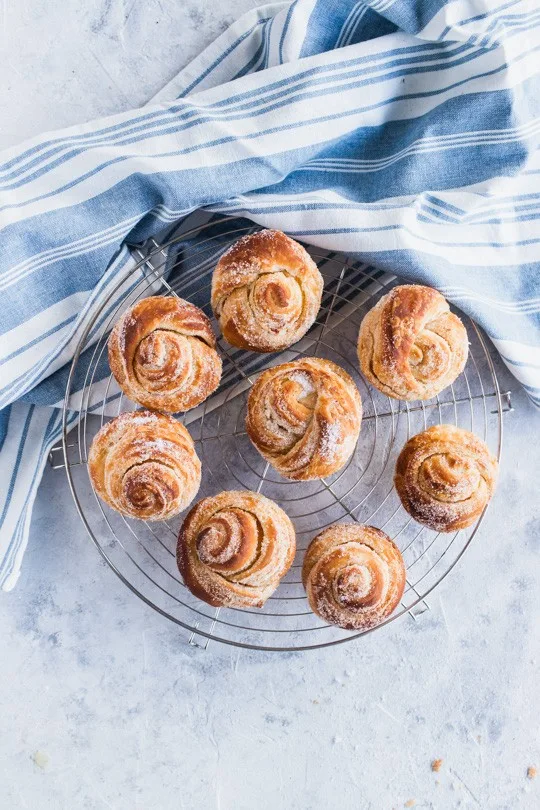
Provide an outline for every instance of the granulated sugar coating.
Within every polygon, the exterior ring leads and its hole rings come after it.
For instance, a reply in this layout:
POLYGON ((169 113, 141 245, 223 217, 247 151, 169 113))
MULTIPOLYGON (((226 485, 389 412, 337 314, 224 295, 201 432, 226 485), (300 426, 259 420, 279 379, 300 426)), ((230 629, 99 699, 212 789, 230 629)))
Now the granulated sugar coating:
POLYGON ((231 344, 240 348, 263 352, 277 351, 292 345, 304 335, 316 319, 321 303, 323 279, 316 265, 303 247, 279 231, 264 230, 242 237, 222 255, 213 274, 211 300, 213 309, 225 338, 231 344))
POLYGON ((163 520, 185 509, 195 496, 200 484, 201 465, 195 451, 193 442, 186 428, 170 416, 146 411, 130 413, 125 413, 103 426, 92 442, 88 462, 89 474, 96 493, 110 506, 125 515, 146 520, 163 520))
POLYGON ((362 372, 373 385, 388 396, 403 400, 430 399, 452 383, 464 369, 468 354, 468 339, 466 330, 459 318, 451 312, 445 298, 436 290, 420 285, 400 285, 382 297, 363 319, 358 336, 358 356, 362 372))
POLYGON ((361 424, 362 410, 360 396, 352 379, 343 369, 330 361, 318 358, 304 358, 268 369, 257 379, 249 395, 246 422, 246 428, 251 441, 263 456, 282 476, 295 480, 309 480, 326 477, 340 469, 351 456, 357 441, 361 424))
POLYGON ((154 296, 142 300, 125 312, 112 331, 108 343, 109 363, 113 374, 122 390, 129 398, 145 407, 170 413, 189 410, 204 401, 219 385, 222 367, 210 321, 200 309, 186 301, 173 297, 154 296))
MULTIPOLYGON (((329 462, 334 461, 344 443, 341 425, 338 421, 333 423, 325 423, 321 426, 320 435, 319 453, 321 457, 329 462)), ((346 436, 345 441, 351 438, 346 436)))
POLYGON ((494 492, 498 473, 498 464, 485 443, 469 431, 450 425, 436 425, 411 438, 402 449, 396 465, 395 484, 399 496, 405 509, 415 520, 435 530, 446 532, 468 527, 479 517, 494 492))
POLYGON ((346 629, 367 630, 379 624, 391 615, 399 603, 405 586, 405 566, 399 549, 385 533, 373 527, 350 523, 332 525, 319 534, 309 545, 303 563, 302 578, 312 610, 329 623, 346 629))
POLYGON ((274 591, 292 563, 296 549, 294 528, 286 513, 272 501, 260 494, 247 491, 225 491, 215 496, 203 499, 190 511, 183 524, 178 538, 177 555, 178 566, 185 583, 195 596, 214 606, 243 607, 261 607, 274 591))

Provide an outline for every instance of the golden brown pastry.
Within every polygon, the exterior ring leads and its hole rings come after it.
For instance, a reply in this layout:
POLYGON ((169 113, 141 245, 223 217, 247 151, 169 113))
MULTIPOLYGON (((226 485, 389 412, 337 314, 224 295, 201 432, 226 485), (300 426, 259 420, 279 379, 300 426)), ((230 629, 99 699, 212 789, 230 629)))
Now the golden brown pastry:
POLYGON ((353 453, 361 427, 362 409, 360 395, 351 377, 339 366, 328 360, 316 358, 304 358, 268 369, 259 376, 249 393, 247 409, 246 430, 251 440, 260 453, 282 476, 296 480, 309 480, 326 477, 340 469, 353 453))
POLYGON ((421 285, 402 285, 394 288, 377 303, 365 316, 360 327, 358 343, 358 354, 361 371, 374 386, 390 397, 402 400, 424 400, 434 397, 455 380, 465 367, 468 354, 468 339, 466 330, 460 319, 449 310, 448 303, 438 291, 421 285))
POLYGON ((242 237, 220 259, 213 274, 211 300, 213 309, 223 334, 229 343, 239 348, 262 352, 274 352, 292 345, 306 333, 315 320, 321 303, 323 280, 317 266, 302 246, 279 231, 265 230, 242 237))
POLYGON ((89 455, 89 473, 92 484, 98 496, 114 509, 131 517, 147 520, 160 520, 168 518, 186 508, 196 495, 200 484, 201 466, 195 451, 193 442, 186 428, 170 416, 148 411, 137 411, 123 414, 103 426, 93 440, 89 455))
POLYGON ((406 572, 402 556, 398 548, 386 534, 376 527, 352 524, 335 524, 322 531, 309 545, 304 559, 302 579, 312 610, 327 622, 346 629, 367 630, 379 624, 389 617, 401 600, 406 580, 406 572))
POLYGON ((132 400, 148 408, 172 413, 191 409, 206 399, 219 385, 222 367, 221 360, 216 350, 216 342, 208 317, 197 307, 177 297, 154 296, 141 300, 125 312, 111 332, 108 344, 109 366, 122 391, 132 400))
POLYGON ((246 491, 224 491, 217 495, 203 499, 191 509, 180 530, 177 549, 178 567, 186 585, 194 595, 213 606, 240 607, 262 607, 291 566, 295 553, 295 533, 290 519, 274 502, 259 494, 246 491))
POLYGON ((492 455, 485 443, 469 431, 450 425, 436 425, 411 438, 405 445, 398 458, 395 475, 395 485, 404 508, 417 521, 437 531, 448 532, 467 527, 477 520, 493 495, 498 473, 498 462, 492 455))

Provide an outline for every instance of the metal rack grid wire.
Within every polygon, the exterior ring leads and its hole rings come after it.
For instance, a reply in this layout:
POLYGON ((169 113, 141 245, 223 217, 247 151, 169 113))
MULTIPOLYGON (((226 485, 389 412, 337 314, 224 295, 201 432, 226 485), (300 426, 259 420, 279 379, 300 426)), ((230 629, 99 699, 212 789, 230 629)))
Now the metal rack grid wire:
POLYGON ((63 453, 68 480, 81 519, 100 553, 124 584, 155 610, 191 632, 190 642, 215 640, 250 649, 294 651, 340 644, 363 635, 324 624, 309 608, 300 577, 303 555, 311 538, 329 524, 342 520, 374 524, 388 533, 400 547, 407 567, 407 583, 400 607, 379 628, 408 613, 415 618, 429 608, 425 599, 459 561, 484 518, 468 529, 448 534, 435 533, 415 523, 405 512, 393 488, 393 470, 397 455, 408 438, 432 424, 451 423, 471 430, 483 438, 500 460, 503 405, 494 366, 481 332, 472 320, 465 319, 471 345, 467 367, 457 381, 434 400, 411 403, 393 401, 367 384, 357 370, 356 339, 362 317, 398 280, 391 274, 315 248, 307 247, 326 281, 321 309, 315 325, 299 343, 278 354, 262 355, 235 349, 219 338, 218 345, 224 362, 220 389, 200 407, 178 417, 190 430, 204 470, 198 498, 234 487, 262 492, 283 507, 295 524, 298 549, 292 568, 262 610, 214 609, 192 596, 182 581, 175 562, 176 539, 183 516, 158 524, 128 519, 108 508, 92 491, 86 464, 92 438, 105 420, 137 407, 122 395, 105 363, 109 329, 127 307, 148 294, 175 295, 198 304, 212 318, 209 302, 211 271, 220 255, 239 237, 259 227, 245 221, 226 218, 200 225, 163 245, 155 243, 137 252, 138 262, 128 281, 123 280, 87 323, 77 346, 67 385, 64 413, 63 453), (335 361, 349 372, 360 390, 365 414, 357 449, 345 467, 329 479, 302 483, 285 480, 262 459, 250 443, 244 427, 247 394, 255 375, 262 369, 303 356, 319 356, 335 361), (69 433, 69 415, 75 407, 80 413, 77 428, 69 433))

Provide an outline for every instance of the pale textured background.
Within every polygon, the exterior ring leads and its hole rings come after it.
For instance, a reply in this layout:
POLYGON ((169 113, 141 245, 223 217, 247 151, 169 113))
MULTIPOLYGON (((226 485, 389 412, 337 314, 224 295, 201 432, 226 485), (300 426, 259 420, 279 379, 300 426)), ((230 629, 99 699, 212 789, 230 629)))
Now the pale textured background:
MULTIPOLYGON (((0 663, 0 806, 9 810, 208 810, 393 810, 413 800, 419 809, 536 810, 540 805, 540 780, 526 780, 527 766, 540 763, 538 708, 540 645, 540 510, 537 473, 540 418, 519 391, 514 397, 516 412, 507 415, 503 475, 496 498, 479 535, 457 569, 430 600, 431 611, 417 623, 406 618, 351 645, 301 655, 257 654, 211 644, 206 653, 186 645, 186 636, 131 596, 98 556, 78 521, 63 473, 47 471, 36 505, 30 546, 16 591, 0 595, 1 658, 0 663), (437 756, 444 759, 440 774, 431 773, 430 761, 437 756)), ((26 136, 142 104, 240 13, 257 4, 249 0, 225 0, 220 3, 161 0, 0 0, 1 53, 0 90, 0 146, 12 145, 26 136)), ((504 370, 501 384, 518 389, 504 370)))

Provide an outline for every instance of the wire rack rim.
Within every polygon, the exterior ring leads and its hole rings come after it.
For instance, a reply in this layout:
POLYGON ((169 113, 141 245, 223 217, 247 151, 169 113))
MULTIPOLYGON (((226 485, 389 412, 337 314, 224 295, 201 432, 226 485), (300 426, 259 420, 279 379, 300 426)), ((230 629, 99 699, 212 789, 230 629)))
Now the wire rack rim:
MULTIPOLYGON (((325 641, 302 645, 270 645, 256 644, 223 637, 215 633, 216 619, 203 613, 205 619, 212 623, 209 633, 197 623, 191 625, 156 604, 129 581, 111 558, 107 555, 92 531, 77 494, 68 457, 68 434, 71 429, 68 425, 69 404, 75 371, 86 340, 101 312, 99 307, 84 329, 75 350, 66 385, 66 393, 62 416, 62 448, 68 484, 78 512, 88 534, 102 557, 128 589, 158 613, 191 633, 202 637, 209 641, 216 641, 231 646, 264 652, 300 652, 334 646, 354 640, 381 628, 414 609, 426 599, 459 562, 475 536, 489 505, 485 509, 456 557, 429 588, 415 599, 410 605, 393 614, 380 624, 368 630, 325 641)), ((162 245, 157 245, 139 260, 128 274, 123 276, 110 294, 109 301, 130 276, 146 264, 151 257, 163 252, 171 246, 182 242, 197 233, 219 224, 231 221, 229 216, 200 226, 194 227, 162 245)), ((470 321, 482 347, 496 391, 486 395, 479 375, 485 412, 486 410, 485 396, 495 396, 498 416, 498 441, 497 456, 500 460, 503 438, 502 403, 500 389, 494 365, 483 336, 474 321, 470 321)), ((219 235, 226 236, 250 229, 244 226, 219 235)), ((302 630, 287 630, 277 631, 273 629, 266 632, 287 632, 294 635, 302 630)), ((457 536, 458 532, 439 559, 445 555, 457 536)), ((159 281, 158 268, 154 268, 155 281, 159 281)), ((350 265, 350 261, 344 256, 344 266, 350 265)), ((248 628, 254 632, 261 633, 262 629, 248 628)), ((202 243, 213 241, 211 237, 202 243)), ((312 630, 325 628, 304 628, 312 630)), ((382 287, 377 279, 372 278, 382 287)), ((415 586, 411 589, 417 593, 415 586)))

